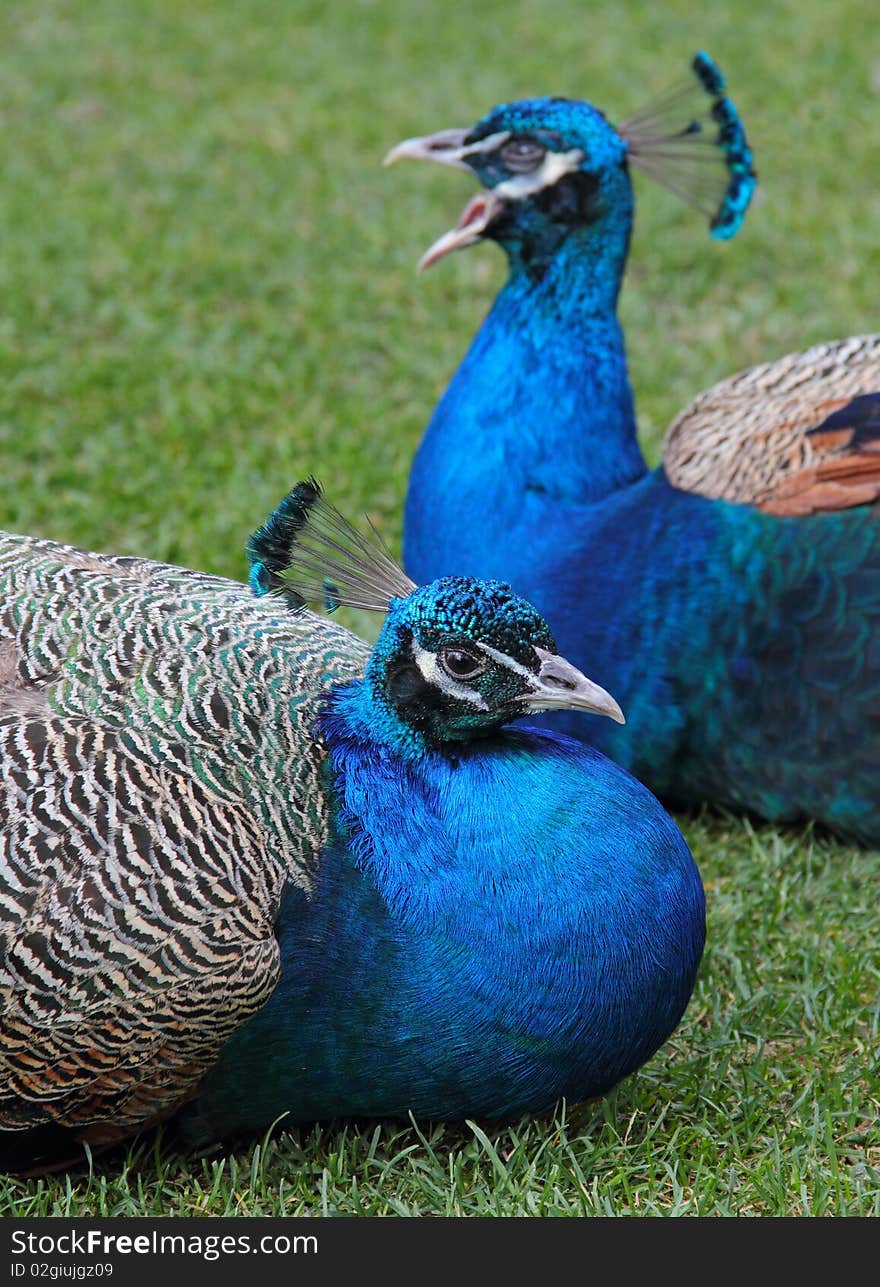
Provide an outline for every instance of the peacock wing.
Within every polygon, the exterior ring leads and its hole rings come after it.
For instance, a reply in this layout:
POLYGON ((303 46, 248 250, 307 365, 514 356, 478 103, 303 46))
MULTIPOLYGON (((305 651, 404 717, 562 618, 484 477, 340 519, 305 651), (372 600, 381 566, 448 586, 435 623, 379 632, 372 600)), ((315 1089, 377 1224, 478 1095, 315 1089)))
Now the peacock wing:
POLYGON ((740 373, 710 388, 682 411, 668 430, 663 449, 663 466, 671 485, 710 498, 753 505, 765 512, 785 517, 846 509, 876 501, 880 495, 880 335, 866 335, 823 344, 740 373))
POLYGON ((279 948, 272 928, 284 886, 293 880, 308 888, 326 834, 328 806, 322 784, 324 749, 311 730, 314 715, 327 683, 361 674, 365 650, 359 640, 327 622, 255 599, 245 586, 147 561, 109 558, 25 538, 0 536, 0 1129, 19 1132, 51 1122, 99 1145, 171 1113, 192 1091, 234 1029, 265 1001, 279 978, 279 948))
POLYGON ((0 719, 0 1099, 0 1127, 17 1130, 52 1120, 99 1144, 165 1115, 186 1097, 234 1029, 268 997, 278 979, 279 957, 272 926, 284 873, 268 851, 258 820, 246 806, 222 799, 179 764, 180 748, 169 742, 165 763, 150 753, 136 736, 86 719, 65 719, 28 712, 0 719))

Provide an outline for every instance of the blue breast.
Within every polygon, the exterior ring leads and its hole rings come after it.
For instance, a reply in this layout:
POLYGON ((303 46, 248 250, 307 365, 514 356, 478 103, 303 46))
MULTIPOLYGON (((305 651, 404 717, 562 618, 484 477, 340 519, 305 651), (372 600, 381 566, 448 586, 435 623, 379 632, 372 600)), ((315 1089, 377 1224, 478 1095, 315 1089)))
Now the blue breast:
POLYGON ((278 926, 283 962, 282 981, 264 1009, 239 1031, 207 1078, 186 1127, 195 1139, 261 1128, 283 1111, 294 1121, 344 1116, 501 1117, 549 1109, 561 1095, 573 1101, 602 1093, 650 1057, 679 1021, 693 986, 704 938, 704 897, 694 862, 674 824, 640 783, 587 747, 548 733, 509 732, 406 772, 364 743, 335 748, 336 824, 311 895, 289 889, 278 926))

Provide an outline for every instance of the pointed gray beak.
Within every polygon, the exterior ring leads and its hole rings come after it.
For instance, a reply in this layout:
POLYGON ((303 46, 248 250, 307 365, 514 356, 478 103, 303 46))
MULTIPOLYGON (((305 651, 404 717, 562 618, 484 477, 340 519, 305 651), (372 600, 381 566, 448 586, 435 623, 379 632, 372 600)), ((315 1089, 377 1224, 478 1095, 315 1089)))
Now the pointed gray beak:
POLYGON ((401 159, 413 159, 428 160, 459 168, 468 169, 467 163, 462 159, 464 143, 469 131, 465 129, 447 129, 428 136, 409 138, 394 146, 384 157, 383 165, 390 165, 401 159))
POLYGON ((625 718, 618 704, 610 694, 561 657, 540 648, 535 648, 541 663, 539 674, 534 677, 532 688, 522 699, 527 711, 531 713, 559 709, 576 709, 607 716, 621 724, 625 724, 625 718))

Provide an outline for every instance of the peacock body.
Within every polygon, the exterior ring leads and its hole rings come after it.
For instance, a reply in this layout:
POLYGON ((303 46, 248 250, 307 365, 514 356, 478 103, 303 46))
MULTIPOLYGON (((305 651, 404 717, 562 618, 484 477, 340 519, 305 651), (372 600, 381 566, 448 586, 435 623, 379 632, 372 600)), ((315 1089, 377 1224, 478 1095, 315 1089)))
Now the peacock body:
POLYGON ((880 529, 873 506, 880 487, 880 339, 866 336, 827 345, 748 371, 709 390, 681 414, 669 432, 660 469, 649 471, 639 446, 617 301, 629 247, 634 204, 628 167, 633 163, 697 197, 727 234, 737 231, 754 184, 751 157, 734 109, 703 55, 695 66, 720 127, 701 136, 688 99, 671 100, 659 125, 646 115, 615 129, 592 105, 551 98, 500 106, 473 128, 407 141, 391 154, 439 160, 473 170, 484 186, 454 229, 428 252, 426 262, 487 237, 498 241, 509 257, 510 275, 436 410, 413 462, 406 505, 403 562, 416 579, 441 575, 452 567, 479 576, 508 578, 551 619, 564 652, 615 692, 628 714, 625 729, 553 715, 553 726, 590 739, 667 799, 685 804, 709 800, 787 822, 811 817, 862 843, 879 844, 880 715, 880 529), (714 155, 721 189, 694 189, 714 155), (680 129, 668 125, 685 104, 680 129))
MULTIPOLYGON (((369 586, 351 597, 331 560, 333 601, 368 600, 388 613, 375 649, 304 608, 278 575, 283 555, 277 520, 252 541, 253 587, 140 559, 107 557, 24 537, 0 537, 0 1000, 0 1155, 5 1169, 31 1171, 62 1163, 170 1116, 193 1146, 265 1128, 280 1115, 297 1122, 341 1115, 508 1116, 602 1093, 650 1057, 678 1023, 693 986, 704 937, 704 897, 695 865, 677 829, 646 789, 591 748, 550 731, 500 728, 523 713, 568 705, 620 717, 613 699, 560 658, 544 620, 505 586, 452 577, 418 589, 380 560, 357 567, 369 586)), ((288 547, 317 512, 317 490, 305 483, 287 499, 288 547)))

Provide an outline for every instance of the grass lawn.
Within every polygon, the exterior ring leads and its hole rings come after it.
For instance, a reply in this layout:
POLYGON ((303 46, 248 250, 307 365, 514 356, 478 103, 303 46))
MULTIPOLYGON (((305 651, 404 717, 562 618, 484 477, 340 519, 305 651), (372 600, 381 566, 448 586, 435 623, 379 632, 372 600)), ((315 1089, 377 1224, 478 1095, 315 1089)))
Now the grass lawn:
MULTIPOLYGON (((135 553, 242 577, 246 536, 297 478, 315 472, 340 508, 368 512, 396 548, 408 463, 431 410, 503 277, 502 256, 488 246, 452 258, 420 280, 413 271, 420 252, 455 220, 474 186, 466 176, 429 168, 380 169, 383 151, 404 136, 472 122, 495 102, 537 92, 587 97, 620 118, 683 75, 693 50, 704 46, 721 61, 748 126, 763 186, 743 236, 730 244, 711 243, 699 216, 638 176, 638 222, 622 309, 644 438, 654 458, 666 423, 684 402, 718 377, 820 340, 877 329, 876 284, 880 275, 880 37, 863 0, 771 0, 760 7, 718 2, 698 18, 690 0, 648 6, 633 0, 485 0, 442 6, 417 0, 345 0, 335 5, 274 0, 5 0, 0 13, 0 526, 113 552, 135 553)), ((350 1124, 273 1133, 230 1154, 188 1161, 154 1138, 70 1177, 0 1182, 0 1214, 880 1214, 879 857, 817 836, 708 815, 681 820, 708 886, 709 942, 695 997, 674 1039, 608 1099, 513 1127, 350 1124)))

